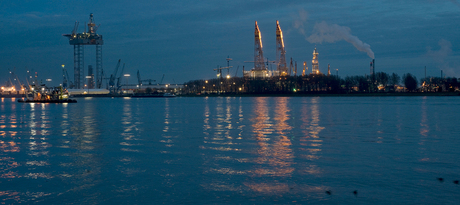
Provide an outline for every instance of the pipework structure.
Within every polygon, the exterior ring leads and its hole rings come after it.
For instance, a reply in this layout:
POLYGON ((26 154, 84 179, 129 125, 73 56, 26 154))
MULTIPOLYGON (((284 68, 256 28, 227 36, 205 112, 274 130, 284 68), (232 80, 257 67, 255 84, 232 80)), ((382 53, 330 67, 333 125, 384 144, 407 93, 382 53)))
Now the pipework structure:
POLYGON ((288 75, 288 71, 285 54, 286 54, 285 48, 284 45, 283 34, 279 24, 279 22, 277 19, 276 24, 276 54, 277 70, 279 75, 282 76, 286 76, 288 75))
POLYGON ((74 89, 84 89, 84 83, 86 78, 84 74, 84 45, 95 45, 96 49, 96 84, 99 89, 102 81, 102 50, 103 40, 102 35, 97 34, 96 32, 100 25, 96 25, 92 14, 91 12, 89 21, 87 25, 88 27, 88 32, 84 31, 86 32, 81 33, 77 33, 78 25, 78 21, 76 22, 73 30, 71 34, 64 34, 62 35, 69 38, 69 44, 74 46, 74 89))

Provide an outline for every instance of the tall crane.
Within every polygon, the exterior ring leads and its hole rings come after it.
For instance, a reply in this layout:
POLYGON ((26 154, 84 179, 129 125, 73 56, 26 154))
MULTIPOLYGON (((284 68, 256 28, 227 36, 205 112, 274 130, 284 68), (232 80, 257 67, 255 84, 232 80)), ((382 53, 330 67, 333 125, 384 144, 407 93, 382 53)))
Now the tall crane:
POLYGON ((115 79, 117 75, 121 60, 122 59, 119 59, 114 71, 113 75, 112 73, 109 79, 109 86, 112 90, 114 88, 115 84, 115 79))
POLYGON ((165 74, 164 73, 160 82, 161 85, 164 79, 165 74))
POLYGON ((255 29, 254 36, 255 34, 254 49, 254 70, 258 70, 258 71, 262 70, 266 70, 265 63, 264 65, 263 49, 262 51, 263 46, 262 43, 260 30, 256 20, 255 25, 255 29))
POLYGON ((234 76, 236 77, 239 69, 239 65, 237 68, 234 76))
MULTIPOLYGON (((17 69, 15 67, 13 71, 10 71, 8 68, 9 72, 13 78, 13 80, 16 82, 17 81, 21 90, 24 90, 24 85, 21 84, 20 80, 17 76, 14 71, 17 69)), ((14 83, 11 84, 14 86, 14 83)))
MULTIPOLYGON (((141 78, 139 70, 137 71, 138 85, 140 89, 142 86, 142 82, 148 82, 148 85, 152 85, 152 82, 156 82, 154 81, 156 80, 150 79, 141 80, 141 78)), ((163 76, 164 78, 164 75, 163 76)))
POLYGON ((217 71, 217 76, 221 78, 222 80, 222 70, 231 68, 234 66, 230 66, 226 67, 219 67, 213 70, 216 71, 217 71))
POLYGON ((73 88, 74 86, 72 81, 70 80, 68 79, 70 79, 66 68, 65 69, 65 65, 62 65, 63 75, 63 88, 73 88))
POLYGON ((138 83, 138 87, 141 88, 142 86, 142 82, 139 71, 138 69, 137 73, 138 83))
POLYGON ((284 76, 288 75, 288 71, 287 66, 285 54, 286 54, 284 43, 283 34, 279 24, 279 21, 276 21, 276 54, 277 60, 276 58, 277 64, 277 70, 280 76, 284 76))
MULTIPOLYGON (((227 67, 229 67, 230 68, 229 63, 229 62, 233 60, 233 59, 228 56, 226 59, 227 61, 227 67)), ((230 69, 228 69, 227 72, 228 70, 227 75, 229 75, 230 69)))
POLYGON ((308 72, 308 67, 306 62, 304 60, 303 65, 304 66, 303 69, 302 76, 305 76, 306 69, 308 72))
POLYGON ((121 79, 123 76, 124 69, 125 67, 125 63, 123 63, 123 66, 120 74, 118 78, 117 79, 117 89, 118 91, 121 87, 121 79))

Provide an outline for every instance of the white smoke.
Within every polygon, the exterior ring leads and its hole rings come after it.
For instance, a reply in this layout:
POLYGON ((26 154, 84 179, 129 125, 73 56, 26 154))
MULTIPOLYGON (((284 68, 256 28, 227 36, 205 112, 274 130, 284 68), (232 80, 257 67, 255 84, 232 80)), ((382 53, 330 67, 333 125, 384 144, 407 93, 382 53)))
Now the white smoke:
POLYGON ((351 34, 351 30, 349 27, 341 26, 335 24, 329 25, 324 21, 315 25, 313 29, 313 34, 306 39, 311 43, 319 43, 326 42, 331 43, 339 41, 344 40, 352 44, 356 48, 360 51, 365 52, 370 58, 374 59, 374 53, 371 49, 369 44, 363 42, 357 37, 351 34))
POLYGON ((452 53, 452 43, 444 39, 441 39, 438 43, 441 49, 437 50, 432 50, 432 48, 431 47, 427 47, 427 51, 426 56, 427 56, 431 58, 436 62, 437 62, 437 67, 442 70, 443 70, 445 74, 452 76, 455 76, 457 73, 457 69, 453 68, 459 66, 455 66, 456 62, 449 62, 449 57, 451 57, 452 53))
POLYGON ((432 50, 432 48, 431 47, 427 47, 427 51, 426 55, 430 57, 434 60, 439 63, 443 63, 448 56, 452 53, 452 43, 444 39, 441 39, 438 43, 438 44, 440 47, 440 49, 436 51, 432 50))
POLYGON ((302 35, 306 36, 305 30, 304 27, 304 23, 306 23, 307 22, 308 14, 304 9, 300 9, 302 10, 299 10, 299 16, 295 17, 297 18, 293 23, 294 28, 296 28, 302 35))

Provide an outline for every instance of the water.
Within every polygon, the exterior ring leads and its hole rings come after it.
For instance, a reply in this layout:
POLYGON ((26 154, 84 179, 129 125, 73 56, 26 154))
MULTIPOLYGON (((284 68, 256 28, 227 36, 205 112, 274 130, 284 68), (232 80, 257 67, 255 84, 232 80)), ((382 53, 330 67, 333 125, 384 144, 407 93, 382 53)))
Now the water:
POLYGON ((460 130, 458 123, 460 101, 458 97, 304 97, 182 98, 178 97, 168 99, 82 98, 75 104, 21 104, 12 99, 1 99, 0 108, 0 204, 26 203, 66 204, 258 204, 456 204, 460 195, 460 185, 454 184, 453 180, 459 180, 460 130), (442 183, 438 177, 445 178, 442 183))

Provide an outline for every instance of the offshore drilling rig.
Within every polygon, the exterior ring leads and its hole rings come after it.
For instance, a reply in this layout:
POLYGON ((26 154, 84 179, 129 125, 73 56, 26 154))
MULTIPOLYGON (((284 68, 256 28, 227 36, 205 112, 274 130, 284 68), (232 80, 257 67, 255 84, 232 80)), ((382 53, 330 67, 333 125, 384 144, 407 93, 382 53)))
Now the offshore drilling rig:
POLYGON ((84 45, 96 45, 96 87, 100 89, 102 82, 102 50, 103 40, 102 35, 97 34, 96 32, 100 25, 96 25, 93 18, 93 14, 91 12, 89 21, 87 25, 88 27, 88 32, 84 31, 86 32, 81 33, 77 33, 79 22, 76 22, 71 34, 64 34, 62 35, 69 38, 69 44, 74 46, 74 89, 83 89, 86 76, 84 74, 84 45))

